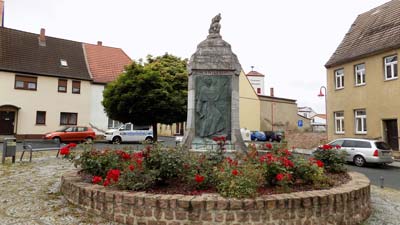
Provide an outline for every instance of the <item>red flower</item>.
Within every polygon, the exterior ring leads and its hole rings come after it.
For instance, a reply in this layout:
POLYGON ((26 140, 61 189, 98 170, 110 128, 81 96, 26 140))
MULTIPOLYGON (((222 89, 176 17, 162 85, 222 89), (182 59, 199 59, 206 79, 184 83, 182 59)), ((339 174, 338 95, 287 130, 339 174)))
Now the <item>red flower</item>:
POLYGON ((70 148, 67 146, 63 147, 60 149, 60 154, 63 155, 69 155, 70 153, 70 148))
POLYGON ((93 176, 92 181, 93 184, 97 184, 101 182, 102 182, 102 177, 98 176, 93 176))
POLYGON ((294 167, 294 163, 290 160, 284 157, 282 158, 281 159, 281 163, 285 166, 283 167, 290 168, 294 167))
POLYGON ((69 143, 67 146, 71 148, 74 148, 78 145, 75 143, 69 143))
POLYGON ((287 156, 291 156, 292 154, 288 149, 284 149, 286 150, 283 150, 283 153, 287 156))
POLYGON ((324 163, 322 161, 318 160, 315 162, 318 166, 319 167, 323 167, 324 165, 324 163))
POLYGON ((336 145, 335 148, 337 149, 341 149, 341 146, 340 145, 336 145))
POLYGON ((238 176, 238 170, 234 169, 233 171, 232 169, 232 175, 236 176, 237 174, 238 176))
POLYGON ((324 144, 322 147, 323 150, 331 150, 332 148, 332 146, 328 144, 324 144))
POLYGON ((284 174, 279 173, 279 174, 276 175, 276 180, 278 181, 282 181, 284 178, 284 174))
POLYGON ((286 174, 287 180, 291 180, 292 179, 292 175, 289 173, 286 174))
POLYGON ((119 178, 120 174, 120 170, 116 169, 112 169, 108 171, 107 175, 106 179, 107 177, 107 180, 114 180, 112 181, 117 182, 119 178))
POLYGON ((272 144, 271 143, 267 143, 265 146, 267 147, 265 148, 272 149, 272 144))
POLYGON ((125 152, 124 151, 121 155, 121 157, 125 160, 129 160, 131 158, 129 154, 125 152))
POLYGON ((130 171, 133 171, 134 169, 134 165, 129 165, 129 167, 128 167, 130 171))
POLYGON ((198 183, 202 183, 204 180, 204 176, 197 174, 195 176, 195 181, 198 183))
POLYGON ((109 185, 110 184, 110 180, 106 179, 103 184, 105 187, 109 185))

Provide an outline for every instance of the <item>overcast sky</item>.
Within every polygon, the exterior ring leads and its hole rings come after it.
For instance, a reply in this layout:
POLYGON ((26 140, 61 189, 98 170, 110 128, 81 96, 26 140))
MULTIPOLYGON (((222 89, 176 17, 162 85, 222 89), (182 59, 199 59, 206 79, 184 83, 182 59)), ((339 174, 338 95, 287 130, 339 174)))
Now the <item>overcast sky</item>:
POLYGON ((46 29, 46 35, 61 38, 90 43, 102 41, 104 45, 122 48, 134 61, 149 54, 157 56, 167 52, 183 58, 189 58, 195 52, 197 44, 206 38, 212 17, 219 13, 222 13, 221 32, 223 39, 231 44, 233 50, 237 55, 244 71, 249 72, 252 66, 258 71, 266 75, 266 90, 268 95, 270 86, 275 88, 275 96, 296 99, 299 106, 310 106, 320 113, 324 113, 325 107, 323 98, 317 97, 320 87, 326 84, 326 72, 324 65, 341 41, 358 15, 388 1, 386 0, 286 0, 281 1, 263 0, 203 0, 199 1, 179 0, 106 0, 5 0, 5 27, 31 32, 39 33, 41 27, 46 29))

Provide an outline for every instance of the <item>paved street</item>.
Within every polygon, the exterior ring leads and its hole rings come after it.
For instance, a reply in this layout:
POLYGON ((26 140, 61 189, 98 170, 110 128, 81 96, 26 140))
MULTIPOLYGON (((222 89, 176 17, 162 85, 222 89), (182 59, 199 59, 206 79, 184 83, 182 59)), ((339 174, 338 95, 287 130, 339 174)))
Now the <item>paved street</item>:
POLYGON ((375 185, 380 186, 380 177, 382 176, 384 179, 384 187, 388 187, 400 190, 400 168, 398 164, 400 164, 400 163, 395 163, 396 166, 390 165, 383 167, 375 165, 369 165, 365 167, 360 168, 353 165, 347 165, 348 170, 350 171, 354 171, 359 172, 364 174, 370 179, 372 184, 375 185))

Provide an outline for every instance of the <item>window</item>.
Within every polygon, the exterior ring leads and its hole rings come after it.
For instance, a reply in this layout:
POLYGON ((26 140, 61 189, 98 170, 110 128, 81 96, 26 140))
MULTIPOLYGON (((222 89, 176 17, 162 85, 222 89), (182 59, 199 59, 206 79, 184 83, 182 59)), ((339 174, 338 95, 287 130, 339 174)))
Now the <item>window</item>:
POLYGON ((72 81, 72 93, 77 94, 81 93, 80 92, 80 88, 81 82, 79 81, 72 81))
POLYGON ((58 82, 58 92, 67 92, 67 80, 63 79, 59 79, 58 82))
POLYGON ((67 60, 63 59, 60 59, 60 65, 63 67, 67 67, 68 65, 67 60))
POLYGON ((338 134, 343 134, 345 133, 344 128, 344 112, 342 111, 340 112, 336 112, 334 113, 335 129, 335 133, 338 134))
POLYGON ((16 75, 15 78, 15 89, 33 90, 37 90, 37 77, 33 77, 25 76, 16 75))
POLYGON ((344 71, 343 69, 339 69, 335 71, 335 85, 336 89, 343 89, 344 87, 344 71))
POLYGON ((257 94, 260 94, 261 92, 261 88, 257 88, 257 94))
POLYGON ((86 127, 77 127, 76 130, 76 132, 85 132, 89 129, 86 127))
POLYGON ((359 64, 355 66, 355 84, 356 86, 365 85, 365 64, 359 64))
POLYGON ((69 113, 61 112, 60 117, 60 125, 76 125, 77 123, 77 115, 79 114, 75 113, 69 113))
POLYGON ((366 115, 366 111, 365 109, 361 109, 359 110, 355 110, 355 128, 356 134, 366 134, 367 132, 366 115))
POLYGON ((398 77, 397 62, 397 55, 392 56, 386 57, 384 58, 385 70, 385 80, 390 80, 395 79, 398 77))
POLYGON ((129 131, 132 130, 132 124, 128 123, 129 124, 124 124, 126 125, 122 127, 118 130, 122 131, 127 130, 129 131))
POLYGON ((44 125, 46 122, 46 112, 44 111, 37 111, 36 114, 36 124, 39 125, 44 125))
POLYGON ((371 148, 371 143, 366 141, 355 141, 357 149, 358 148, 371 148))
POLYGON ((119 128, 122 124, 121 122, 114 120, 113 120, 109 118, 108 121, 108 128, 119 128))

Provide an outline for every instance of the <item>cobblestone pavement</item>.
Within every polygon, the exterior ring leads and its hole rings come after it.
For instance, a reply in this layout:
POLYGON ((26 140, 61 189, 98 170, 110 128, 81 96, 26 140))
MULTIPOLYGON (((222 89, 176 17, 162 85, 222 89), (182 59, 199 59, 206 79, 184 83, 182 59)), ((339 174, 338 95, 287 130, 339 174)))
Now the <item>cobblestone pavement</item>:
MULTIPOLYGON (((59 192, 60 179, 62 174, 66 171, 73 169, 73 165, 69 162, 55 157, 55 152, 45 153, 35 153, 32 163, 26 162, 11 164, 10 159, 4 165, 0 164, 0 225, 57 225, 72 224, 87 225, 91 224, 102 225, 117 225, 117 223, 109 222, 97 216, 88 213, 68 203, 59 192)), ((400 191, 386 188, 382 189, 372 185, 372 202, 374 211, 371 216, 363 225, 400 225, 400 191)))

